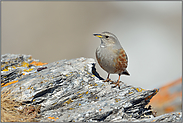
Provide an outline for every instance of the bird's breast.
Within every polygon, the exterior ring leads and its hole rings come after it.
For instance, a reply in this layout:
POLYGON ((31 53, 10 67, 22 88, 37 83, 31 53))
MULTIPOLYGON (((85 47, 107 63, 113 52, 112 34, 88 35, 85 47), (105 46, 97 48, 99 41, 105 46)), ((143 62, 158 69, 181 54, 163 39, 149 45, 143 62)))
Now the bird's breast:
POLYGON ((98 49, 97 47, 96 53, 96 57, 99 64, 106 72, 111 73, 115 73, 116 69, 115 67, 116 65, 114 61, 117 57, 117 54, 115 53, 109 48, 103 47, 105 48, 100 47, 98 49))
POLYGON ((128 61, 127 56, 124 50, 122 49, 117 49, 113 50, 109 48, 106 48, 98 47, 96 51, 96 57, 99 64, 106 72, 111 73, 116 73, 120 74, 120 73, 124 72, 127 67, 127 65, 128 61))

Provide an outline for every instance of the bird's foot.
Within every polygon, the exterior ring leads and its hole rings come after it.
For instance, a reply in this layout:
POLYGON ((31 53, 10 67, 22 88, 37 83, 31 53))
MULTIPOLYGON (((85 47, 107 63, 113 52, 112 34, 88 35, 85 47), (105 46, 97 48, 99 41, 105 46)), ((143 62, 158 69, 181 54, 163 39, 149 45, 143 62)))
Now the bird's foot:
POLYGON ((112 87, 115 88, 117 85, 120 90, 120 87, 119 82, 121 81, 117 81, 115 84, 114 82, 112 83, 116 85, 112 87))
POLYGON ((108 78, 102 82, 112 82, 113 84, 113 81, 111 79, 108 78))

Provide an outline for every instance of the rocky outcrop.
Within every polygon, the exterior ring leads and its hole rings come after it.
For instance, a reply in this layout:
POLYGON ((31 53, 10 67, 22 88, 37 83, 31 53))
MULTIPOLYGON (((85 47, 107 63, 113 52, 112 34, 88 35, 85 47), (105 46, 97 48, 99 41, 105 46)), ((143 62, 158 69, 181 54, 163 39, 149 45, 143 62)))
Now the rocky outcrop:
POLYGON ((158 91, 158 89, 150 90, 145 90, 139 87, 134 87, 124 82, 120 82, 120 88, 116 87, 112 84, 108 82, 103 82, 102 79, 95 69, 95 63, 94 59, 90 58, 82 58, 84 57, 68 60, 62 60, 47 64, 39 62, 40 61, 34 59, 29 55, 7 54, 1 56, 1 95, 9 93, 9 98, 21 104, 15 108, 18 110, 19 109, 23 110, 27 105, 34 106, 40 106, 40 109, 35 116, 36 121, 43 122, 49 122, 53 121, 58 122, 103 122, 101 121, 110 122, 116 122, 129 121, 140 122, 163 121, 173 121, 180 122, 182 119, 182 112, 168 114, 156 117, 154 112, 148 104, 150 100, 158 91))

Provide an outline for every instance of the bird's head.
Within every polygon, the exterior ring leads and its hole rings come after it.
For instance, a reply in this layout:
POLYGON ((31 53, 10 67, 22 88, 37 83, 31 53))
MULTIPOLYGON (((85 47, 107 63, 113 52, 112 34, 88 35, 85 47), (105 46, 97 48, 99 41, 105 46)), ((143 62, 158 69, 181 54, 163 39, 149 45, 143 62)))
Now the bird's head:
POLYGON ((121 46, 116 36, 113 34, 109 32, 103 32, 100 34, 92 34, 95 36, 101 39, 101 45, 102 47, 113 46, 119 46, 120 49, 121 46))

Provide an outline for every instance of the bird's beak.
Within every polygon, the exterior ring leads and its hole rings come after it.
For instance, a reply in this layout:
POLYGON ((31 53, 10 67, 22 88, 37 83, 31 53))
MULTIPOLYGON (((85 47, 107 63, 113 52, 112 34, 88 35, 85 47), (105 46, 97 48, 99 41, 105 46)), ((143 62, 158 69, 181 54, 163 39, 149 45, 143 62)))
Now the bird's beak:
POLYGON ((97 37, 102 38, 102 35, 100 34, 92 34, 97 37))

